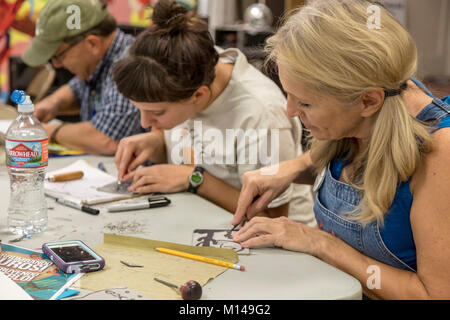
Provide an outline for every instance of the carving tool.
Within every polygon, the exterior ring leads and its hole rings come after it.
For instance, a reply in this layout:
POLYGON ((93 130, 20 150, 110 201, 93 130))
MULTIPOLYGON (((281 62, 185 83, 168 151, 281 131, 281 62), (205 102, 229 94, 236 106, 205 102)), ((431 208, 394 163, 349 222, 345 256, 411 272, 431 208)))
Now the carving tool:
POLYGON ((76 172, 71 172, 53 175, 51 175, 45 179, 51 182, 63 182, 76 180, 81 179, 84 175, 83 171, 74 171, 76 172))
POLYGON ((154 280, 167 286, 171 288, 178 289, 180 292, 183 300, 196 300, 200 298, 202 294, 202 287, 197 281, 191 280, 187 282, 183 285, 182 286, 178 286, 160 279, 156 278, 154 278, 154 280))

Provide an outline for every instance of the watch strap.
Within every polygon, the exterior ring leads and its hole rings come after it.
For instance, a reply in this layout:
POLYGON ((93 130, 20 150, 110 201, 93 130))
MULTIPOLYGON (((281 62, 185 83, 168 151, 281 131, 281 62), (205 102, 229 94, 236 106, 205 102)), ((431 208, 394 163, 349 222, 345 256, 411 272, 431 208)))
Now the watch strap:
POLYGON ((51 135, 49 140, 51 140, 48 142, 53 143, 58 143, 57 138, 56 140, 56 136, 58 132, 66 123, 63 123, 61 124, 55 129, 51 135))

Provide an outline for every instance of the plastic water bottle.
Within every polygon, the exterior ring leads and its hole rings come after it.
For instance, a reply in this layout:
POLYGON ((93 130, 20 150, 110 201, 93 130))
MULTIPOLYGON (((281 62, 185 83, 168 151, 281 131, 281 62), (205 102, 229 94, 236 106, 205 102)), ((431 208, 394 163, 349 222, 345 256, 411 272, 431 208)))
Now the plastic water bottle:
POLYGON ((34 108, 30 98, 22 91, 14 91, 12 95, 12 100, 18 104, 19 117, 11 124, 6 134, 6 162, 10 179, 10 201, 8 209, 8 228, 12 233, 24 235, 39 233, 45 230, 48 220, 46 202, 44 192, 44 185, 45 173, 48 162, 48 137, 45 130, 41 124, 33 114, 34 108))

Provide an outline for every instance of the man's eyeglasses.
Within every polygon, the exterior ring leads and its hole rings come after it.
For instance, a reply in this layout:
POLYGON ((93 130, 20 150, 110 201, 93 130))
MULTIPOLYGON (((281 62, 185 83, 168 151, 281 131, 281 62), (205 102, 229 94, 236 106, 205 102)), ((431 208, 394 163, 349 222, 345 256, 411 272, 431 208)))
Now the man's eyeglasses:
POLYGON ((70 42, 69 46, 58 54, 57 55, 53 55, 49 60, 50 64, 53 61, 55 61, 60 64, 62 63, 62 57, 72 48, 84 40, 85 36, 80 36, 80 37, 71 42, 70 42))

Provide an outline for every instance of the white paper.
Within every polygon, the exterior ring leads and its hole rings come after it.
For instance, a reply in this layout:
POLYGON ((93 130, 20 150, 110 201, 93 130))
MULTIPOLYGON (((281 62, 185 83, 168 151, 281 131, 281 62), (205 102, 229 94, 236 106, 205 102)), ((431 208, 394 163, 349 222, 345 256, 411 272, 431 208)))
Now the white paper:
POLYGON ((0 300, 33 300, 31 296, 27 294, 25 290, 24 290, 18 285, 13 281, 6 276, 1 272, 0 273, 0 300))
POLYGON ((82 179, 65 182, 52 182, 45 180, 44 185, 46 194, 52 197, 73 198, 79 200, 84 204, 91 205, 131 198, 133 196, 127 195, 116 194, 99 191, 96 189, 98 188, 117 180, 117 179, 101 170, 91 166, 84 160, 79 160, 65 168, 46 173, 47 178, 52 175, 76 171, 83 171, 84 174, 82 179))
POLYGON ((79 273, 71 279, 62 287, 49 299, 51 300, 56 300, 64 291, 70 287, 84 275, 84 273, 79 273))
POLYGON ((6 133, 9 127, 14 120, 0 120, 0 132, 6 135, 6 133))

